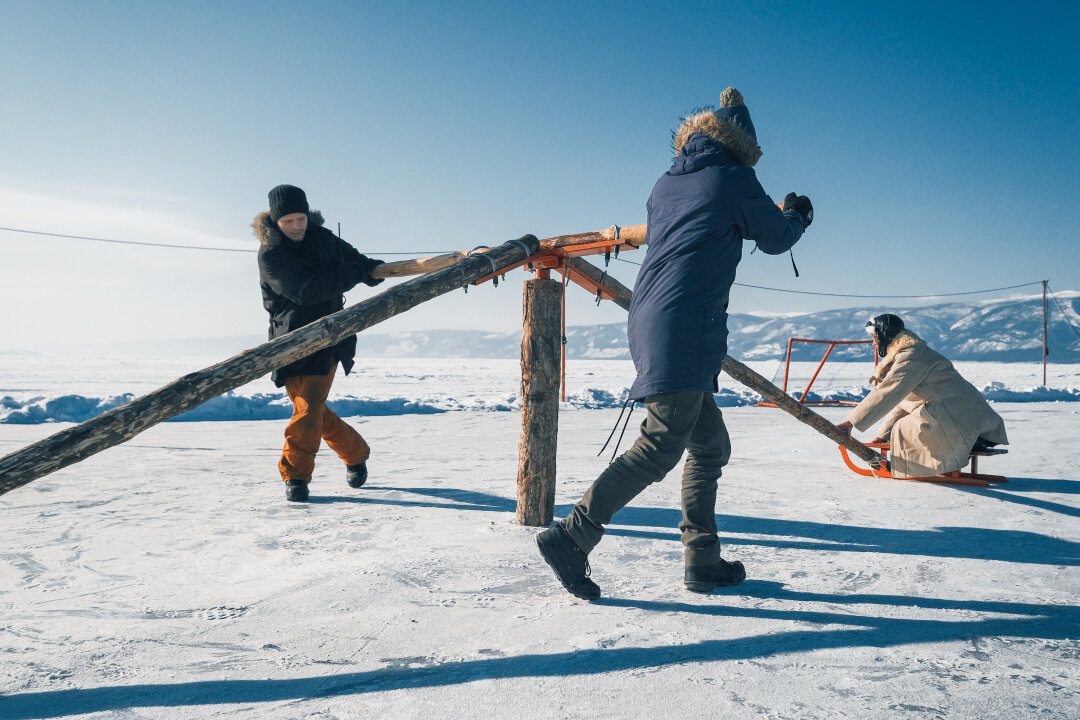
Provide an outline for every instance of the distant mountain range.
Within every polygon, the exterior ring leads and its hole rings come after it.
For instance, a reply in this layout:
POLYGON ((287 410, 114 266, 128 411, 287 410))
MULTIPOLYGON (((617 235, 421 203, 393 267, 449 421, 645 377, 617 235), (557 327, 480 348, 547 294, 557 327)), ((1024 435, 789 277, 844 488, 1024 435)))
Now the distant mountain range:
MULTIPOLYGON (((909 327, 950 359, 974 361, 1040 362, 1043 339, 1043 307, 1042 296, 948 304, 894 310, 909 327)), ((729 354, 741 360, 782 359, 790 337, 836 340, 867 340, 864 325, 871 316, 890 310, 880 307, 839 309, 799 315, 730 314, 729 319, 729 354)), ((521 331, 499 332, 452 330, 436 330, 387 334, 360 334, 357 355, 373 357, 489 358, 515 358, 520 356, 521 331)), ((1050 362, 1080 363, 1080 292, 1059 292, 1050 302, 1048 337, 1050 362)), ((567 327, 567 354, 568 358, 629 359, 625 323, 567 327)), ((838 346, 831 357, 841 360, 866 360, 870 352, 867 346, 838 346)), ((822 348, 797 344, 792 354, 796 360, 819 360, 822 348)))
MULTIPOLYGON (((953 360, 1020 362, 1040 362, 1043 338, 1043 304, 1040 296, 937 305, 894 310, 910 328, 928 341, 932 347, 953 360)), ((746 361, 782 359, 790 337, 837 340, 866 340, 864 325, 870 316, 890 311, 887 305, 782 315, 737 313, 729 316, 729 354, 746 361)), ((390 333, 369 332, 358 335, 358 357, 483 358, 519 358, 521 330, 503 331, 436 330, 390 333)), ((93 350, 123 354, 211 355, 225 358, 265 342, 264 333, 241 336, 142 342, 93 350)), ((1064 291, 1051 298, 1048 328, 1049 361, 1059 363, 1080 363, 1080 292, 1064 291)), ((625 322, 567 328, 567 354, 568 358, 629 359, 625 322)), ((831 357, 840 360, 867 360, 870 351, 867 346, 838 346, 831 357)), ((794 355, 796 360, 818 360, 823 352, 820 346, 796 345, 794 355)))

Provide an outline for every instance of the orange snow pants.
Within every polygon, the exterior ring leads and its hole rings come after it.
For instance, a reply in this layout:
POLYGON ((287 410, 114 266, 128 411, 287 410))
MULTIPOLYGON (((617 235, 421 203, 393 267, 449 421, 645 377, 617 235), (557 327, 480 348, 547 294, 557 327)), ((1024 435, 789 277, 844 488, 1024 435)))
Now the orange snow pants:
POLYGON ((348 465, 355 465, 366 461, 370 453, 369 445, 355 429, 343 421, 325 405, 337 367, 336 363, 327 375, 296 376, 286 379, 285 388, 294 406, 293 415, 285 430, 285 442, 279 468, 283 480, 311 481, 316 456, 322 439, 348 465))

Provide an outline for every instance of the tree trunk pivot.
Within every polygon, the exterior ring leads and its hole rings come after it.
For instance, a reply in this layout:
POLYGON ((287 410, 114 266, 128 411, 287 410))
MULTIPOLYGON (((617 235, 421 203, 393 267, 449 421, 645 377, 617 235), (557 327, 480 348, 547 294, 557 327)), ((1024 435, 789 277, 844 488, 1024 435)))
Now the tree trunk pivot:
POLYGON ((524 324, 521 357, 522 380, 521 384, 522 426, 519 444, 519 463, 517 481, 517 523, 530 526, 546 526, 553 520, 556 479, 556 463, 560 378, 560 337, 562 282, 548 279, 534 279, 525 282, 523 298, 524 324))

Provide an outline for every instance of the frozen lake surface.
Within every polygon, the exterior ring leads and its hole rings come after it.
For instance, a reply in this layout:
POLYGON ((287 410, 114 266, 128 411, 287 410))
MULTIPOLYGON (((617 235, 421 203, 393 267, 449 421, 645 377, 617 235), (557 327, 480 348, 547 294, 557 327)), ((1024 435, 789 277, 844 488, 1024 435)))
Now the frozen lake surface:
MULTIPOLYGON (((735 450, 721 483, 717 511, 725 557, 745 561, 750 579, 739 587, 703 597, 683 590, 678 473, 650 488, 619 515, 590 560, 604 597, 591 605, 568 596, 536 554, 533 529, 514 521, 518 411, 415 413, 352 418, 373 446, 370 482, 358 491, 346 487, 340 460, 321 452, 309 504, 287 504, 275 470, 284 422, 243 420, 165 423, 119 446, 0 497, 0 718, 175 718, 746 717, 793 718, 1074 718, 1080 697, 1080 458, 1080 403, 997 402, 1013 443, 1009 455, 984 460, 983 471, 1009 475, 1010 483, 990 488, 953 487, 855 476, 843 467, 834 445, 780 411, 749 406, 724 408, 735 450)), ((338 383, 338 393, 375 399, 392 397, 486 409, 517 396, 517 366, 511 361, 381 361, 338 383)), ((198 362, 66 365, 45 360, 19 368, 5 355, 0 396, 143 393, 201 366, 198 362)), ((619 411, 568 406, 560 414, 556 517, 564 516, 607 462, 595 456, 619 411)), ((572 363, 570 387, 618 392, 633 379, 628 363, 572 363)), ((997 381, 1017 390, 1041 384, 1041 368, 961 368, 979 387, 997 381)), ((0 455, 68 426, 55 423, 0 425, 0 455)), ((274 392, 262 380, 241 393, 274 392)), ((839 421, 847 411, 827 407, 822 414, 839 421)))

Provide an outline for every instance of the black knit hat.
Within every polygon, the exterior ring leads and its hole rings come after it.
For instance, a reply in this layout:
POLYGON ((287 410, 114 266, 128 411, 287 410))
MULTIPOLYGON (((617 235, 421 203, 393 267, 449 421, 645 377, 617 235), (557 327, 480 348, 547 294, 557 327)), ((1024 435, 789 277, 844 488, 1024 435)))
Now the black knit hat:
POLYGON ((874 336, 877 342, 879 356, 884 357, 891 342, 906 328, 901 318, 893 314, 882 314, 874 317, 866 323, 866 328, 869 333, 874 336))
POLYGON ((268 195, 270 212, 270 219, 275 223, 283 216, 295 213, 308 213, 309 207, 306 195, 303 190, 295 186, 284 184, 275 187, 269 191, 268 195))

